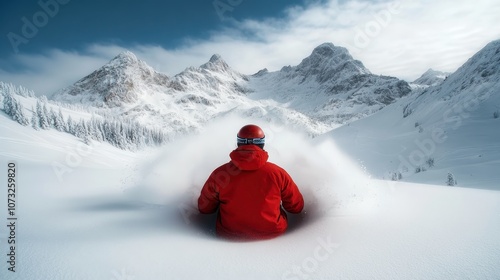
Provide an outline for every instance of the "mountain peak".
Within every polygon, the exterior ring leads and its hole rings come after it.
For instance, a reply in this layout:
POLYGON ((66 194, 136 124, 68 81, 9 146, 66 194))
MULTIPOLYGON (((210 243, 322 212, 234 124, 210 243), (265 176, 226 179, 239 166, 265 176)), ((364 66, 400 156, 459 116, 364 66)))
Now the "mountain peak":
POLYGON ((110 61, 110 64, 133 64, 138 62, 138 60, 135 54, 127 50, 120 53, 110 61))
POLYGON ((166 75, 158 73, 143 61, 138 59, 131 51, 125 51, 120 53, 106 64, 94 71, 71 86, 56 93, 53 97, 57 100, 61 101, 78 100, 81 102, 89 102, 98 106, 118 107, 125 103, 134 103, 145 92, 153 87, 168 87, 169 83, 169 79, 166 75))
POLYGON ((332 43, 331 42, 327 42, 320 45, 315 48, 314 49, 311 55, 312 56, 314 55, 323 57, 328 58, 330 58, 343 55, 352 59, 347 49, 343 47, 336 46, 332 43))
POLYGON ((215 54, 210 58, 209 62, 214 63, 224 62, 224 61, 220 55, 219 54, 215 54))
POLYGON ((201 65, 201 68, 213 71, 224 72, 228 71, 229 70, 229 66, 228 65, 222 58, 219 54, 214 54, 206 64, 201 65))
POLYGON ((446 74, 448 73, 444 72, 432 69, 433 68, 429 68, 426 72, 424 72, 423 76, 426 75, 439 75, 446 74))
POLYGON ((419 78, 412 82, 415 84, 427 86, 434 86, 439 84, 445 80, 448 75, 450 75, 450 73, 435 70, 431 68, 430 67, 427 71, 422 74, 419 78))
POLYGON ((297 69, 302 75, 307 76, 316 75, 320 83, 341 72, 344 74, 349 76, 359 74, 370 74, 369 70, 365 68, 361 62, 353 59, 346 48, 337 46, 331 43, 324 43, 314 48, 310 56, 306 57, 297 67, 297 69))
POLYGON ((137 60, 137 58, 133 52, 126 50, 124 51, 123 51, 116 56, 119 57, 128 58, 130 59, 137 60))

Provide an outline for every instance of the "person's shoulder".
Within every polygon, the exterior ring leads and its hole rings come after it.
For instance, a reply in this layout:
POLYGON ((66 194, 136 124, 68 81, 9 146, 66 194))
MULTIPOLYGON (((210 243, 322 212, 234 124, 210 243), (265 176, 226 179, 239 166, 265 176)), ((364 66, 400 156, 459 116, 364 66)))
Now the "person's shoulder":
POLYGON ((269 175, 270 175, 274 178, 280 178, 277 180, 287 180, 291 179, 291 177, 287 171, 283 168, 280 166, 276 164, 271 162, 267 162, 264 166, 265 172, 269 175))
POLYGON ((280 166, 274 163, 270 162, 266 162, 265 167, 270 170, 278 172, 285 172, 286 174, 286 171, 280 166))
POLYGON ((222 171, 231 169, 234 165, 230 160, 229 162, 227 162, 214 169, 212 173, 214 173, 222 171))

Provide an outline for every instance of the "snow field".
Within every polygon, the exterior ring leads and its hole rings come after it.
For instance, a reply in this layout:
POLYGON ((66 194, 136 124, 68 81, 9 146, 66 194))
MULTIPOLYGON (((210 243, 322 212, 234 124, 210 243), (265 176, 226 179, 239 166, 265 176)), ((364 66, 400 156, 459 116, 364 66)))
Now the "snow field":
MULTIPOLYGON (((500 231, 500 193, 496 191, 421 185, 372 179, 328 138, 311 140, 300 133, 272 123, 262 125, 267 135, 266 149, 270 155, 270 160, 288 170, 305 196, 306 206, 302 214, 290 216, 290 228, 286 234, 275 239, 255 242, 229 242, 217 239, 213 233, 215 215, 201 215, 196 212, 195 202, 201 186, 212 170, 229 160, 228 154, 235 146, 235 135, 240 127, 253 121, 231 116, 209 123, 199 134, 178 138, 167 146, 136 153, 126 152, 105 144, 93 143, 91 151, 84 154, 81 141, 69 135, 63 137, 55 131, 35 131, 27 127, 21 127, 4 116, 0 116, 2 147, 0 158, 5 164, 14 154, 19 170, 18 272, 8 275, 5 262, 0 268, 2 279, 246 279, 496 279, 500 277, 500 240, 496 233, 500 231), (72 170, 63 173, 62 182, 52 164, 56 160, 72 170), (75 159, 68 162, 70 153, 75 159)), ((5 208, 5 192, 0 192, 0 208, 5 208)), ((0 235, 3 241, 6 235, 3 228, 0 235)))

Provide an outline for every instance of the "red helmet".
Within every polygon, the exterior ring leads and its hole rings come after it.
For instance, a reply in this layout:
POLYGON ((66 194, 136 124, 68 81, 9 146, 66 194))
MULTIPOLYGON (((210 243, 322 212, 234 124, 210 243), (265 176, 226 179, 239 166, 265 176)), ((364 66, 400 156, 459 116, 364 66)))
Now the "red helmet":
POLYGON ((237 135, 237 142, 238 146, 240 145, 253 144, 257 145, 261 145, 263 146, 265 142, 265 135, 263 131, 259 126, 251 124, 242 127, 239 131, 237 135))

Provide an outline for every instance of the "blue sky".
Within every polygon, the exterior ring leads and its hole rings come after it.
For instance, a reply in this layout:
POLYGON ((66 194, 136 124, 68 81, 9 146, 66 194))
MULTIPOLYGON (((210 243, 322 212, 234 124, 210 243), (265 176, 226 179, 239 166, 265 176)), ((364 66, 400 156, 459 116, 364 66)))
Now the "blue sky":
POLYGON ((212 54, 218 53, 235 69, 246 74, 252 74, 263 68, 275 71, 286 65, 296 65, 311 52, 314 47, 324 42, 330 42, 345 47, 373 73, 394 76, 408 80, 415 79, 429 68, 452 72, 487 43, 500 37, 500 29, 496 28, 500 22, 500 1, 492 0, 379 0, 375 1, 361 0, 275 0, 271 1, 251 0, 129 1, 63 0, 3 1, 0 5, 0 81, 10 82, 33 89, 39 94, 49 94, 76 81, 104 64, 123 50, 128 49, 157 70, 173 76, 187 67, 200 65, 208 60, 212 54))
MULTIPOLYGON (((165 48, 174 48, 180 45, 187 38, 208 39, 213 31, 222 28, 230 23, 230 19, 241 19, 249 18, 260 20, 267 17, 280 16, 287 7, 304 4, 302 0, 275 0, 271 1, 255 0, 190 0, 186 1, 132 0, 117 1, 79 0, 34 0, 30 1, 5 1, 1 4, 0 15, 2 20, 1 34, 6 35, 11 32, 22 36, 23 16, 33 23, 37 20, 40 26, 36 36, 30 39, 28 43, 19 45, 18 51, 25 53, 36 53, 52 48, 82 50, 84 45, 97 42, 104 43, 119 44, 125 47, 135 44, 158 44, 165 48), (49 15, 46 25, 42 15, 34 16, 40 12, 44 12, 49 15), (54 16, 48 14, 46 10, 50 10, 54 16), (39 2, 45 3, 40 6, 39 2)), ((13 55, 16 51, 8 38, 0 41, 0 53, 13 55)))

